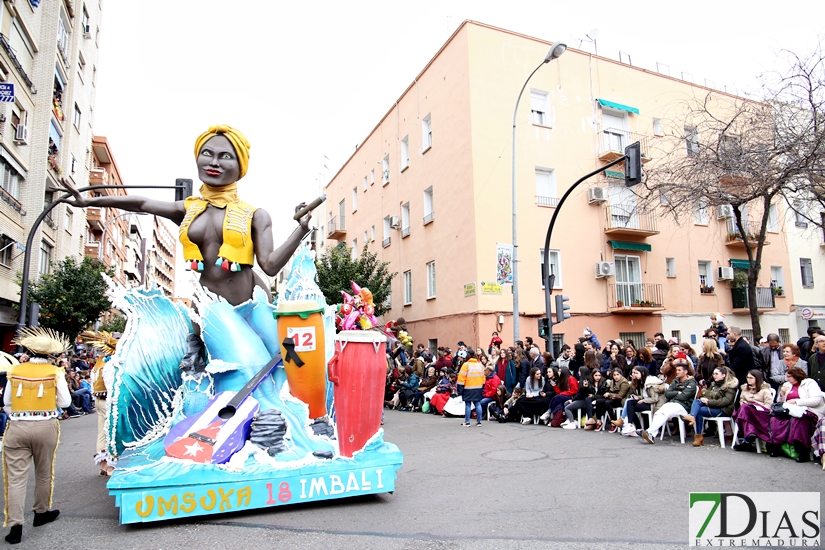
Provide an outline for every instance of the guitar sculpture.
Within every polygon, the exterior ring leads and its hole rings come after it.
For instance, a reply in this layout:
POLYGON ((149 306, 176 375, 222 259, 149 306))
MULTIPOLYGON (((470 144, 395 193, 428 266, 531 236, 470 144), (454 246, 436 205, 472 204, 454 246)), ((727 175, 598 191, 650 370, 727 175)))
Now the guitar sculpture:
MULTIPOLYGON (((259 402, 250 395, 274 369, 281 357, 278 353, 238 392, 227 391, 216 394, 209 402, 204 410, 182 420, 172 427, 164 439, 164 447, 167 455, 174 458, 187 459, 200 463, 222 464, 243 447, 249 437, 251 424, 260 407, 259 402)), ((294 352, 294 344, 291 338, 286 338, 283 345, 294 359, 300 360, 294 352)))

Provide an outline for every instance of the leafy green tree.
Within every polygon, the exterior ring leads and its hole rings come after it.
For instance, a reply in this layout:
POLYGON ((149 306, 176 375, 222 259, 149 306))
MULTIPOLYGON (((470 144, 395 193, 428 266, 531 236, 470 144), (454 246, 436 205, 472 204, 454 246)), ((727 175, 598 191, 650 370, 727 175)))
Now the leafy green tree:
POLYGON ((122 333, 125 329, 126 323, 126 317, 122 315, 115 315, 109 322, 101 324, 97 330, 110 332, 118 332, 122 333))
POLYGON ((35 283, 29 282, 29 303, 35 302, 41 304, 39 325, 59 331, 71 339, 75 338, 87 327, 98 319, 101 313, 113 307, 105 294, 107 286, 101 274, 114 275, 113 271, 95 258, 85 257, 79 264, 75 258, 68 257, 61 261, 53 263, 51 272, 41 276, 35 283))
POLYGON ((368 288, 373 294, 376 316, 383 315, 387 310, 384 304, 391 291, 391 282, 398 272, 389 272, 389 262, 380 262, 376 254, 369 252, 365 246, 357 259, 353 259, 352 250, 345 242, 340 245, 327 248, 317 261, 318 284, 324 295, 328 304, 334 304, 343 303, 342 290, 352 293, 350 281, 354 281, 362 287, 368 288))

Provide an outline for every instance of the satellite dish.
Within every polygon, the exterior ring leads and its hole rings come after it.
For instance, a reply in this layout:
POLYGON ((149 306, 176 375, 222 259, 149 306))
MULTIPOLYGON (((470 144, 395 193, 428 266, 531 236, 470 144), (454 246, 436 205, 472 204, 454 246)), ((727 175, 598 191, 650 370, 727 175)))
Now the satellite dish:
POLYGON ((598 28, 594 28, 588 32, 586 36, 591 39, 595 41, 598 37, 599 33, 599 29, 598 28))

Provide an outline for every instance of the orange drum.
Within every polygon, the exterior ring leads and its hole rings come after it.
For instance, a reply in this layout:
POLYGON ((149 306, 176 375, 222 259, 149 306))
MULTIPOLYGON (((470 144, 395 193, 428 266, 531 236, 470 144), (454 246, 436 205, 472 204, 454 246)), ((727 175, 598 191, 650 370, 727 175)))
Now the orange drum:
POLYGON ((323 308, 313 301, 290 301, 281 303, 273 314, 278 322, 278 339, 290 392, 293 396, 307 404, 309 408, 309 418, 316 419, 326 415, 326 365, 323 308), (286 337, 293 340, 295 353, 303 362, 303 366, 298 366, 295 360, 290 359, 288 351, 283 344, 286 337))
POLYGON ((349 457, 364 447, 368 440, 376 434, 381 427, 387 366, 386 355, 386 336, 376 331, 357 331, 341 331, 335 338, 335 353, 329 364, 329 379, 334 385, 335 411, 339 448, 342 456, 349 457))

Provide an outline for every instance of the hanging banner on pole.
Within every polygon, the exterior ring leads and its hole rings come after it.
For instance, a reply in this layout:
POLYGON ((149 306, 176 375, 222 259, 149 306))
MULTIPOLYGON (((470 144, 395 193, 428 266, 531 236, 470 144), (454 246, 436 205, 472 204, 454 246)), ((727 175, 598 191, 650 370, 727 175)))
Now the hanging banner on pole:
POLYGON ((496 266, 496 284, 501 285, 513 285, 513 267, 512 263, 513 255, 513 246, 510 244, 497 243, 496 266))

